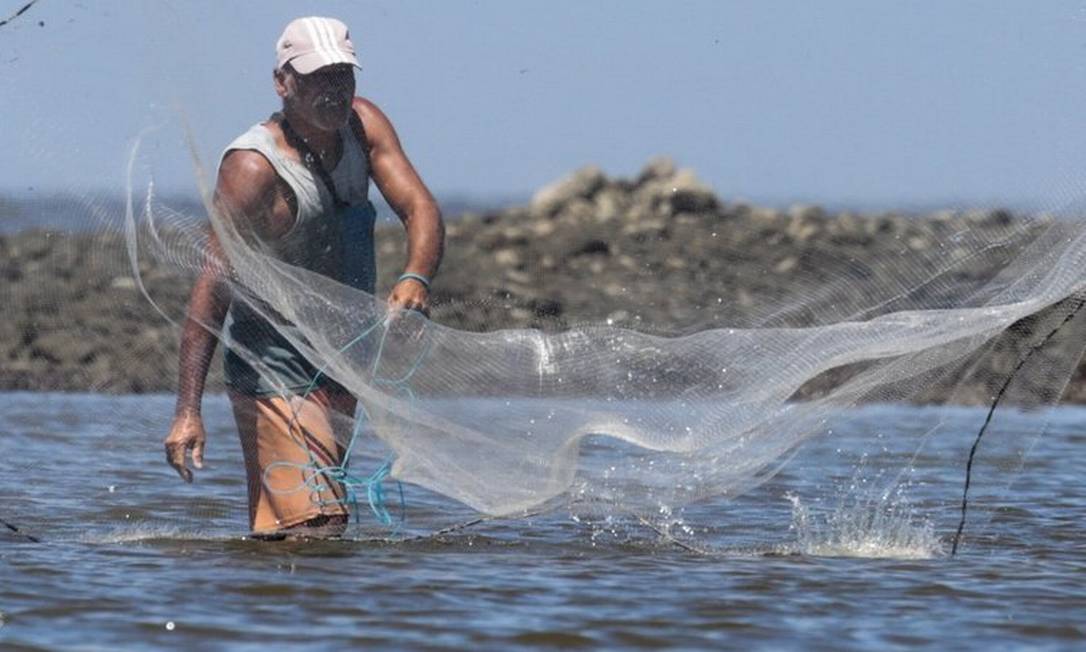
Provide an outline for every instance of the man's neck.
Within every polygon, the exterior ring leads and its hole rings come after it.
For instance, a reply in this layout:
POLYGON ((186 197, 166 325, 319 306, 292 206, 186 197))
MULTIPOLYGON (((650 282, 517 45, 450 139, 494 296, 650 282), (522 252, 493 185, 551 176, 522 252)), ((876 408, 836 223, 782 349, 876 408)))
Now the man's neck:
POLYGON ((338 144, 338 134, 337 130, 327 131, 321 129, 299 117, 295 112, 285 109, 283 114, 293 130, 318 157, 324 158, 332 156, 338 144))

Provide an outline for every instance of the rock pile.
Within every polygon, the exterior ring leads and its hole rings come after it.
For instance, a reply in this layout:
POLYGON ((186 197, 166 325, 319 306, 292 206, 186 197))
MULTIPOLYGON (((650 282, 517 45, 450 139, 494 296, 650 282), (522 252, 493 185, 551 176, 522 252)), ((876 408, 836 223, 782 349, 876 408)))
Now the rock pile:
MULTIPOLYGON (((764 324, 768 314, 826 283, 864 274, 859 261, 909 257, 916 263, 932 256, 949 256, 946 240, 966 220, 970 229, 1008 229, 1013 218, 1004 212, 932 216, 827 214, 817 206, 796 205, 785 211, 740 204, 725 204, 689 170, 677 170, 669 160, 653 160, 635 179, 608 179, 599 169, 589 166, 538 192, 530 205, 482 215, 469 215, 450 223, 448 253, 439 280, 439 320, 472 330, 514 327, 562 328, 581 322, 606 322, 669 335, 717 324, 748 326, 764 324)), ((381 252, 398 252, 400 245, 387 241, 381 252)), ((395 269, 400 259, 381 261, 395 269)))
MULTIPOLYGON (((167 390, 175 385, 178 330, 153 310, 135 287, 122 236, 118 234, 74 235, 32 230, 12 237, 0 237, 0 300, 6 311, 0 322, 0 388, 7 390, 47 390, 134 393, 167 390)), ((144 283, 173 315, 182 314, 191 284, 170 270, 143 263, 141 273, 144 283)))
MULTIPOLYGON (((964 229, 993 234, 1020 226, 1005 210, 934 214, 929 216, 828 214, 817 206, 796 205, 785 211, 723 201, 690 172, 658 158, 631 179, 609 179, 599 168, 587 167, 539 191, 528 205, 447 219, 447 255, 435 287, 434 320, 452 327, 477 331, 525 327, 559 329, 586 322, 603 322, 670 336, 713 326, 803 325, 813 319, 796 301, 845 283, 858 284, 879 278, 880 269, 862 261, 892 261, 906 256, 918 264, 956 255, 954 234, 964 229)), ((61 234, 36 231, 0 238, 0 273, 6 281, 0 291, 7 313, 0 323, 0 388, 133 392, 173 390, 176 376, 177 329, 154 312, 136 289, 119 234, 61 234)), ((169 315, 182 316, 192 280, 144 260, 141 276, 169 315)), ((403 264, 403 229, 391 225, 378 231, 379 292, 387 291, 403 264)), ((1013 365, 1019 348, 1014 339, 997 344, 988 366, 1013 365)), ((967 391, 960 400, 982 402, 991 394, 993 380, 978 367, 972 396, 967 391)), ((946 287, 959 287, 988 271, 961 265, 946 287)), ((1078 380, 1069 392, 1076 401, 1086 398, 1086 384, 1078 380)), ((221 388, 220 363, 215 362, 209 389, 221 388)), ((840 377, 831 375, 803 390, 809 394, 840 377)), ((844 292, 840 316, 853 314, 844 292)), ((935 387, 924 400, 942 399, 935 387)))

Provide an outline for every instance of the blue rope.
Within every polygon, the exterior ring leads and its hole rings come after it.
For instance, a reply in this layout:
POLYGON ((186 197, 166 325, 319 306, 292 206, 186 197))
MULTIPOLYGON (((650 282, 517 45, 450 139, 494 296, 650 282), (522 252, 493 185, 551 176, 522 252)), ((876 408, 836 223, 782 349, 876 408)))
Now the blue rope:
POLYGON ((266 466, 265 473, 276 468, 289 468, 301 471, 305 479, 294 487, 286 489, 269 489, 277 493, 288 494, 306 490, 318 495, 330 487, 324 480, 341 483, 345 490, 346 498, 333 500, 314 499, 315 503, 323 507, 333 505, 345 504, 350 506, 356 517, 356 522, 360 522, 360 515, 358 511, 358 493, 360 488, 365 487, 367 500, 374 517, 382 524, 388 526, 396 525, 397 531, 405 519, 406 507, 402 484, 397 481, 401 517, 398 525, 385 504, 385 493, 383 483, 391 472, 392 460, 387 458, 371 476, 360 478, 352 475, 345 465, 315 465, 311 463, 275 462, 266 466))
MULTIPOLYGON (((345 505, 355 515, 356 523, 361 521, 358 497, 360 488, 365 488, 366 499, 373 515, 383 525, 393 527, 393 537, 406 521, 406 504, 402 482, 396 481, 400 515, 398 524, 386 505, 384 482, 391 474, 392 458, 388 458, 369 476, 362 478, 352 475, 349 469, 353 449, 360 436, 363 423, 371 419, 364 407, 360 405, 360 415, 355 421, 350 440, 344 450, 341 465, 322 465, 308 445, 293 434, 297 421, 297 413, 292 414, 287 433, 306 451, 310 461, 304 464, 292 462, 278 462, 268 465, 264 471, 265 486, 269 486, 266 478, 272 469, 286 467, 300 470, 304 479, 296 487, 283 490, 268 489, 280 493, 293 493, 307 489, 313 496, 312 500, 320 506, 345 505), (344 499, 326 500, 318 496, 331 486, 325 482, 338 482, 344 489, 344 499)), ((410 384, 411 380, 422 365, 432 346, 432 340, 428 339, 420 352, 406 373, 395 379, 381 378, 378 374, 392 317, 386 317, 363 329, 361 333, 337 351, 335 355, 340 356, 367 338, 381 325, 384 329, 378 341, 371 372, 376 385, 397 389, 412 402, 416 398, 410 384)), ((301 396, 304 400, 311 394, 331 363, 330 360, 319 368, 301 396)))

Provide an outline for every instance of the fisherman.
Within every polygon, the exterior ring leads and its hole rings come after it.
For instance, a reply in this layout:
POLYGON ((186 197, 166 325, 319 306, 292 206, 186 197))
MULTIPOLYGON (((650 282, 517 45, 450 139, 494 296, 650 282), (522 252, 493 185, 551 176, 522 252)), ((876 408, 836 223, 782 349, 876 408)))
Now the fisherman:
MULTIPOLYGON (((387 300, 391 311, 416 310, 428 315, 430 282, 440 265, 445 231, 437 204, 405 154, 391 122, 373 102, 355 95, 356 54, 346 26, 335 18, 309 17, 292 20, 278 40, 274 82, 283 110, 251 128, 227 147, 220 163, 214 199, 215 213, 240 233, 250 233, 289 263, 324 275, 372 294, 375 290, 374 208, 367 198, 370 178, 402 221, 407 235, 407 263, 387 300)), ((302 356, 283 334, 292 324, 274 324, 249 301, 232 301, 231 290, 214 261, 224 259, 220 242, 212 234, 206 266, 194 285, 181 337, 179 382, 175 418, 165 444, 167 459, 187 483, 194 478, 186 463, 189 454, 194 468, 202 469, 206 435, 201 415, 201 401, 207 372, 220 330, 225 338, 225 377, 241 441, 247 474, 250 528, 255 536, 276 538, 288 535, 323 536, 341 534, 349 517, 341 486, 322 478, 313 483, 313 460, 330 467, 342 463, 343 434, 335 424, 348 422, 355 413, 355 398, 336 382, 317 373, 320 366, 302 356)))

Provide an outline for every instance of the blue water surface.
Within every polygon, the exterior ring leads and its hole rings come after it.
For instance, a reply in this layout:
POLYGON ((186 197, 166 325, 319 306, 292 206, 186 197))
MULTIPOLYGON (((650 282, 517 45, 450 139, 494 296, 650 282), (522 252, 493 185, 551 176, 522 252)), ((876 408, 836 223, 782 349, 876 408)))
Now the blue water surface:
POLYGON ((209 432, 208 466, 193 485, 184 485, 164 462, 160 444, 172 410, 172 397, 0 394, 0 518, 23 530, 19 535, 0 525, 0 649, 257 649, 294 644, 309 649, 947 649, 1082 649, 1086 639, 1086 485, 1082 472, 1086 409, 1068 407, 1002 414, 978 463, 973 507, 960 555, 950 557, 966 452, 985 413, 981 409, 871 406, 851 410, 830 433, 805 443, 774 478, 737 499, 709 499, 666 516, 561 506, 544 514, 465 525, 477 516, 462 506, 407 485, 406 520, 391 543, 389 529, 367 518, 342 541, 261 542, 245 538, 245 501, 239 449, 226 399, 209 396, 204 412, 209 432))

